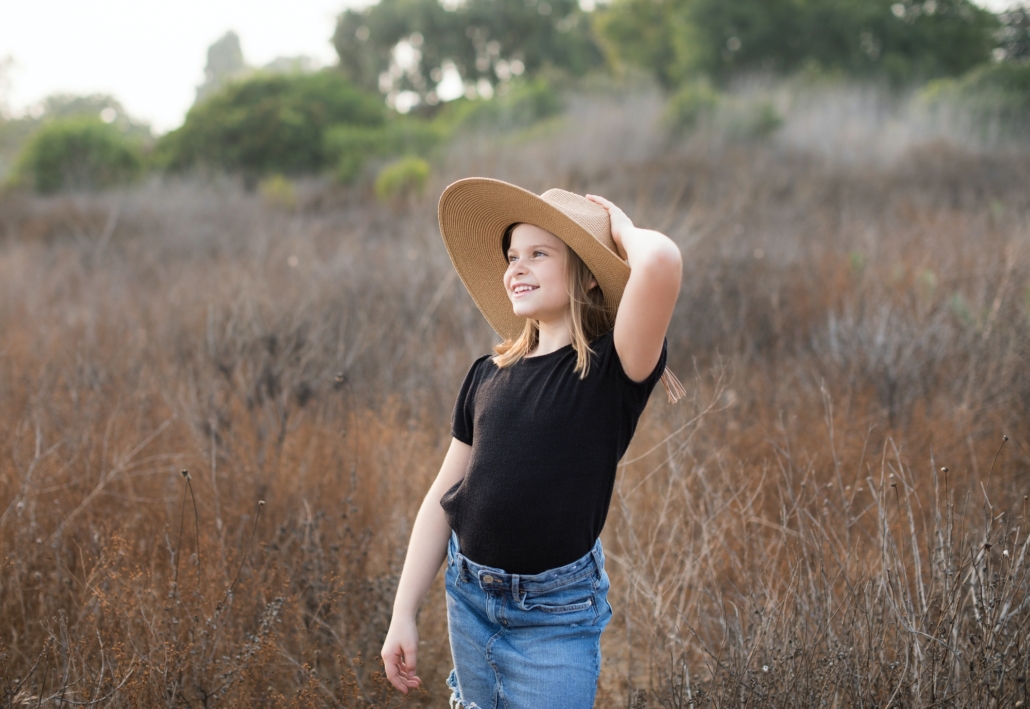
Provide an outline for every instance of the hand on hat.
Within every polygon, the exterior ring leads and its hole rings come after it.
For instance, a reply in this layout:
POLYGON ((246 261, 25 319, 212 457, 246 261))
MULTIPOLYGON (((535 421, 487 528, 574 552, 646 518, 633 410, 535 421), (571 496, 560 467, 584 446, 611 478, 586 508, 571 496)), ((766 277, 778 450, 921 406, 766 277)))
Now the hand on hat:
POLYGON ((608 211, 610 219, 612 236, 616 244, 619 256, 624 260, 629 260, 623 243, 623 236, 635 229, 633 222, 630 219, 620 208, 610 201, 600 196, 596 195, 586 194, 585 198, 603 207, 608 211))

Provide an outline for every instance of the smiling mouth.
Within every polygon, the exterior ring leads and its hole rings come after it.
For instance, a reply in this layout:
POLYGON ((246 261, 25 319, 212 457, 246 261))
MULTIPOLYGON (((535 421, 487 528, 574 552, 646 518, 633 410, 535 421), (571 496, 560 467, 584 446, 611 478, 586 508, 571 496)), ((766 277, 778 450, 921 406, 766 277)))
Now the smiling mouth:
POLYGON ((538 289, 536 286, 520 285, 511 290, 514 296, 519 296, 525 294, 525 293, 534 291, 538 289))

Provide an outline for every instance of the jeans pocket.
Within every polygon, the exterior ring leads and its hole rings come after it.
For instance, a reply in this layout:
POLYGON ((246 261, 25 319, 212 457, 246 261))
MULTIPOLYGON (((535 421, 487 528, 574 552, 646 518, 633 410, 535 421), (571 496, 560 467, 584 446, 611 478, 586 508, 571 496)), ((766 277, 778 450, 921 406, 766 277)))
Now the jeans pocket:
POLYGON ((520 604, 523 609, 530 611, 537 610, 541 612, 552 614, 566 614, 582 612, 594 609, 597 602, 594 584, 588 576, 567 585, 540 593, 528 592, 523 595, 520 604))
POLYGON ((582 601, 565 604, 558 604, 536 603, 529 601, 524 601, 524 610, 535 610, 546 613, 553 614, 567 614, 585 611, 593 608, 594 604, 593 598, 588 598, 582 601))

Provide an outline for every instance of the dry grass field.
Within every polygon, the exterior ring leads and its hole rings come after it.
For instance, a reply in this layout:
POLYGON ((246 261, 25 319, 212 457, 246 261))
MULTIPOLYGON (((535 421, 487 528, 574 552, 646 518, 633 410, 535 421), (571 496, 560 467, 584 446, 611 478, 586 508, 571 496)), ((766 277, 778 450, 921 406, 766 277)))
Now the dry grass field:
POLYGON ((369 187, 341 188, 316 180, 297 182, 295 205, 269 201, 227 179, 157 180, 125 191, 43 198, 14 192, 0 197, 0 706, 446 706, 449 661, 442 591, 437 585, 421 611, 423 690, 404 700, 384 684, 378 657, 413 516, 445 452, 452 401, 465 370, 495 339, 450 268, 435 222, 436 197, 449 181, 472 173, 509 179, 536 191, 555 186, 609 196, 640 224, 669 233, 685 252, 685 278, 669 339, 671 363, 690 393, 675 407, 656 392, 622 467, 605 533, 615 617, 603 643, 601 707, 1013 707, 1030 705, 1030 586, 1026 515, 1030 481, 1030 151, 927 125, 860 92, 787 105, 783 128, 766 140, 720 138, 718 122, 673 143, 656 124, 661 102, 649 94, 580 96, 565 117, 514 137, 467 136, 442 154, 424 198, 377 205, 369 187))

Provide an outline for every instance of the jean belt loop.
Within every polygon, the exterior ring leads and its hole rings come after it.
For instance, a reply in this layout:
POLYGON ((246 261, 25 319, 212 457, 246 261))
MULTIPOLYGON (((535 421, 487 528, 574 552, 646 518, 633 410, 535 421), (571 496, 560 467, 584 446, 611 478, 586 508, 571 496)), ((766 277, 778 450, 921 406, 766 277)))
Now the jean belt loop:
POLYGON ((518 574, 513 574, 512 576, 511 589, 513 597, 516 602, 520 602, 520 589, 519 585, 520 581, 520 578, 518 574))
POLYGON ((459 557, 460 571, 461 580, 466 583, 470 581, 470 573, 466 561, 463 557, 459 557))
POLYGON ((591 550, 591 554, 595 563, 599 576, 603 571, 603 560, 601 548, 599 543, 596 541, 591 550))

